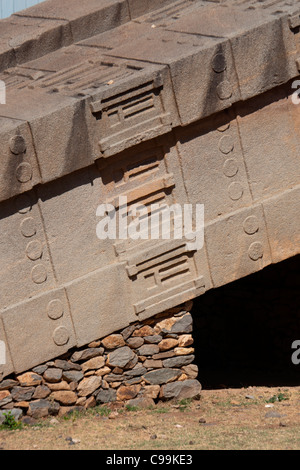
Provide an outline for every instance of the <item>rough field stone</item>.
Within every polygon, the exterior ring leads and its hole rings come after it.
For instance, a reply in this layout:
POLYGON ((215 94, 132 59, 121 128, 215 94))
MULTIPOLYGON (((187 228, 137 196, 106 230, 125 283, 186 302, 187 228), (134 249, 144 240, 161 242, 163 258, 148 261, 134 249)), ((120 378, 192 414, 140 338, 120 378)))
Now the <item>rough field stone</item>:
POLYGON ((128 362, 124 368, 126 370, 134 368, 138 362, 138 357, 135 353, 133 359, 128 362))
POLYGON ((193 379, 197 377, 198 375, 198 366, 195 364, 190 364, 186 366, 181 367, 184 372, 188 377, 188 378, 193 379))
POLYGON ((191 348, 177 347, 173 349, 175 350, 174 351, 176 356, 185 355, 193 354, 194 352, 194 348, 190 347, 191 348))
POLYGON ((159 346, 155 344, 145 344, 139 348, 138 351, 138 355, 143 356, 151 356, 154 354, 160 353, 159 352, 159 346))
POLYGON ((158 344, 159 350, 160 351, 162 352, 167 351, 177 346, 178 345, 178 341, 177 339, 169 338, 165 338, 158 344))
POLYGON ((133 332, 132 337, 137 337, 135 336, 144 337, 156 334, 155 333, 154 330, 154 329, 148 325, 146 325, 142 327, 138 329, 137 329, 133 332))
POLYGON ((10 392, 7 390, 2 390, 4 391, 0 391, 0 401, 8 397, 9 395, 10 397, 10 392))
POLYGON ((44 399, 50 395, 51 391, 48 386, 47 386, 43 384, 38 386, 37 386, 34 393, 33 398, 34 399, 44 399))
POLYGON ((146 360, 143 364, 145 368, 150 369, 159 369, 163 367, 163 364, 161 360, 154 360, 150 358, 151 359, 146 359, 146 360))
POLYGON ((143 390, 143 396, 148 397, 154 399, 155 399, 158 397, 160 390, 160 385, 146 385, 143 390))
POLYGON ((153 336, 148 336, 144 337, 145 342, 148 343, 153 344, 157 344, 161 342, 163 338, 162 337, 161 335, 151 335, 153 336))
POLYGON ((19 421, 22 417, 23 413, 21 409, 15 408, 13 408, 9 410, 0 410, 0 425, 1 423, 2 425, 6 418, 6 415, 9 413, 14 417, 16 421, 19 421))
POLYGON ((177 356, 167 359, 163 360, 163 363, 164 367, 174 368, 179 368, 189 364, 194 361, 195 357, 194 355, 189 355, 185 356, 177 356))
POLYGON ((96 400, 94 396, 90 396, 86 401, 84 407, 85 409, 94 408, 92 407, 96 406, 96 400))
POLYGON ((164 330, 168 332, 170 332, 172 327, 176 321, 176 318, 172 317, 170 318, 166 318, 157 323, 154 328, 156 334, 158 334, 162 331, 164 330))
POLYGON ((135 325, 131 325, 125 328, 125 329, 121 331, 121 334, 126 342, 127 338, 128 339, 136 328, 136 326, 135 325))
POLYGON ((105 379, 108 383, 119 382, 123 380, 123 377, 120 375, 118 374, 114 374, 112 373, 107 375, 106 374, 105 379))
POLYGON ((75 404, 77 400, 77 396, 75 392, 71 391, 55 391, 51 393, 51 398, 58 402, 62 405, 71 405, 75 404))
POLYGON ((132 337, 134 338, 129 338, 126 342, 127 345, 133 349, 136 349, 140 347, 144 344, 144 338, 140 337, 132 337))
POLYGON ((156 360, 164 359, 174 357, 175 355, 174 350, 168 350, 170 351, 161 352, 158 354, 153 355, 153 357, 152 358, 156 360))
POLYGON ((0 399, 0 407, 2 407, 12 402, 12 396, 9 391, 5 390, 7 391, 0 392, 2 393, 6 392, 6 395, 2 395, 2 396, 4 398, 0 399))
POLYGON ((170 380, 175 379, 181 375, 181 371, 179 370, 167 368, 161 368, 163 369, 159 369, 147 372, 143 377, 146 382, 147 383, 153 385, 159 385, 164 384, 170 381, 170 380))
POLYGON ((81 371, 81 365, 64 360, 58 359, 54 361, 55 367, 62 369, 64 371, 68 371, 72 370, 81 371))
POLYGON ((25 386, 35 386, 40 385, 42 381, 42 377, 39 375, 31 372, 27 372, 23 374, 18 376, 17 377, 18 380, 20 385, 25 386))
POLYGON ((192 332, 193 321, 192 316, 189 312, 176 321, 171 328, 171 333, 183 334, 187 334, 192 332))
POLYGON ((120 334, 113 334, 106 337, 102 340, 102 345, 107 349, 113 349, 124 346, 125 344, 125 342, 123 336, 120 334))
POLYGON ((99 404, 112 402, 116 401, 116 391, 112 389, 108 389, 110 390, 100 390, 96 397, 96 402, 99 404))
POLYGON ((125 400, 129 400, 135 398, 139 392, 141 388, 141 386, 139 385, 131 385, 129 386, 121 385, 117 391, 117 399, 121 400, 121 401, 125 400))
POLYGON ((180 382, 175 382, 166 384, 161 387, 160 398, 165 399, 175 399, 179 400, 189 398, 198 398, 200 394, 201 390, 201 384, 196 380, 187 380, 180 382))
POLYGON ((30 401, 35 391, 35 388, 33 387, 25 387, 15 386, 11 391, 11 393, 13 400, 19 402, 24 401, 30 401))
POLYGON ((45 372, 48 367, 47 365, 41 365, 39 366, 38 366, 32 369, 33 372, 37 374, 41 375, 45 372))
POLYGON ((129 378, 123 382, 125 386, 126 385, 133 385, 141 383, 143 379, 142 379, 141 375, 140 377, 137 377, 129 378))
POLYGON ((178 346, 181 347, 187 347, 192 345, 194 341, 194 340, 191 334, 184 334, 180 336, 179 335, 178 342, 178 346))
POLYGON ((71 360, 73 362, 86 361, 92 358, 97 356, 101 356, 104 352, 104 348, 89 348, 81 351, 77 351, 72 355, 71 360))
POLYGON ((27 414, 32 417, 36 419, 42 418, 47 416, 49 413, 49 409, 51 405, 51 403, 47 400, 41 399, 36 401, 32 401, 29 405, 28 411, 27 414))
POLYGON ((91 376, 93 377, 84 378, 79 384, 77 388, 78 395, 79 397, 91 395, 96 390, 101 386, 102 378, 98 376, 91 376))
POLYGON ((124 375, 126 377, 137 377, 142 375, 146 373, 147 371, 147 370, 144 366, 139 363, 134 367, 134 368, 125 372, 124 375))
POLYGON ((69 383, 65 381, 60 381, 62 382, 54 383, 48 383, 47 385, 51 391, 67 390, 71 390, 69 383))
POLYGON ((61 380, 62 376, 62 370, 57 368, 48 368, 44 373, 43 377, 47 382, 52 383, 58 382, 61 380))
POLYGON ((101 342, 100 340, 96 341, 93 341, 90 343, 88 345, 89 348, 98 348, 100 346, 101 342))
POLYGON ((52 401, 49 410, 49 415, 54 416, 55 416, 59 413, 60 409, 60 407, 59 403, 58 403, 54 401, 52 401))
POLYGON ((111 369, 109 367, 105 366, 99 370, 96 371, 95 374, 96 375, 100 376, 104 376, 110 373, 111 371, 111 369))
POLYGON ((155 405, 155 404, 154 400, 150 397, 144 396, 140 396, 142 397, 137 397, 128 401, 127 404, 128 405, 133 407, 135 406, 139 408, 149 408, 155 405))
POLYGON ((82 370, 84 372, 91 370, 101 369, 104 365, 105 364, 105 360, 103 356, 97 356, 99 357, 95 357, 81 364, 82 370))
POLYGON ((131 361, 132 361, 135 356, 134 352, 127 346, 126 346, 119 348, 108 355, 107 364, 110 366, 115 367, 119 367, 123 368, 124 367, 131 361))
POLYGON ((0 391, 3 390, 8 390, 17 385, 18 385, 18 382, 15 380, 9 379, 7 379, 0 382, 0 391))
POLYGON ((18 408, 25 409, 27 410, 29 408, 29 404, 31 403, 24 401, 20 402, 19 402, 16 404, 14 405, 18 408))
POLYGON ((178 340, 179 335, 174 333, 170 333, 170 332, 166 330, 162 330, 162 333, 168 338, 176 339, 178 340))
POLYGON ((286 416, 284 415, 283 415, 277 412, 278 411, 270 410, 272 411, 268 411, 265 415, 265 418, 280 418, 286 416))
POLYGON ((65 381, 70 382, 79 382, 84 377, 83 373, 79 371, 75 371, 69 370, 70 371, 65 371, 62 373, 62 377, 65 381))

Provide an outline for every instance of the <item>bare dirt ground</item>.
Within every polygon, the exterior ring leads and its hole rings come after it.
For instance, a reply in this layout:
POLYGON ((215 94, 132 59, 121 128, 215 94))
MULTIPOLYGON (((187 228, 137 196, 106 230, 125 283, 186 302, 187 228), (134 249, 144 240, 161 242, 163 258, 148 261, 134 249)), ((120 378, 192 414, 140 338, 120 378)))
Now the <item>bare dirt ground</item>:
POLYGON ((179 403, 160 403, 149 409, 139 410, 104 406, 58 418, 41 419, 33 425, 23 425, 21 429, 0 429, 0 448, 4 450, 98 450, 226 450, 244 450, 248 449, 267 450, 300 450, 300 387, 269 388, 265 387, 250 387, 238 389, 204 390, 199 401, 184 400, 179 403))

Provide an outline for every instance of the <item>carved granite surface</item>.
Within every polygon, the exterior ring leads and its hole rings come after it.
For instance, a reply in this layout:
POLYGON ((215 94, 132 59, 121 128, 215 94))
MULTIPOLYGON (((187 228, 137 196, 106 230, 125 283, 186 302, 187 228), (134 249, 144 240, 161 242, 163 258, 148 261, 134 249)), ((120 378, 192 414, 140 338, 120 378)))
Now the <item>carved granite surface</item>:
POLYGON ((205 0, 106 0, 70 1, 48 0, 0 22, 0 78, 6 85, 6 104, 0 105, 1 172, 0 179, 0 338, 7 346, 7 362, 0 367, 0 379, 14 372, 19 373, 58 356, 76 346, 81 346, 205 293, 209 289, 218 287, 300 253, 300 107, 292 102, 292 83, 300 74, 300 6, 298 1, 205 0), (190 250, 185 240, 99 240, 96 235, 97 205, 107 202, 118 208, 118 196, 126 196, 130 203, 205 204, 205 244, 201 250, 190 250))

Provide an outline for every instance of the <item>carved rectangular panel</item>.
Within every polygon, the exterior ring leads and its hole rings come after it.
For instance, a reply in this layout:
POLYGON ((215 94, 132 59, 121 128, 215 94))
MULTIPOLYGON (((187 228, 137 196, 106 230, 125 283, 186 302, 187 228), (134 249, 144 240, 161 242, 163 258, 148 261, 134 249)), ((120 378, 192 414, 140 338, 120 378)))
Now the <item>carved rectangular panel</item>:
POLYGON ((185 240, 170 240, 165 242, 161 242, 154 247, 150 247, 128 258, 126 268, 128 276, 132 280, 133 301, 135 312, 140 319, 144 319, 184 301, 195 297, 204 293, 208 287, 210 283, 206 265, 204 265, 202 275, 198 275, 197 269, 193 255, 194 250, 190 251, 185 240))
POLYGON ((111 81, 111 85, 93 97, 91 108, 93 114, 98 122, 99 134, 99 146, 102 157, 106 158, 123 150, 139 143, 169 132, 174 124, 178 121, 178 117, 169 76, 167 68, 151 65, 142 70, 140 65, 135 65, 134 68, 140 68, 140 72, 135 74, 130 81, 121 80, 114 85, 114 80, 111 81))
POLYGON ((110 160, 103 159, 96 161, 101 172, 102 186, 103 193, 110 200, 116 198, 124 192, 134 190, 141 185, 151 182, 155 179, 163 177, 168 171, 165 155, 166 151, 162 142, 154 142, 150 144, 145 143, 138 146, 134 149, 127 150, 110 160))
MULTIPOLYGON (((116 60, 103 59, 98 51, 94 51, 92 56, 91 52, 88 48, 85 52, 85 56, 91 55, 90 60, 84 60, 80 63, 64 68, 57 72, 49 74, 44 78, 41 78, 34 86, 59 91, 67 93, 82 93, 92 89, 98 88, 103 85, 105 85, 111 80, 115 81, 121 78, 128 78, 133 74, 135 70, 130 68, 116 60)), ((74 60, 76 63, 76 55, 74 60)))
MULTIPOLYGON (((170 151, 170 139, 162 137, 151 143, 145 143, 129 151, 123 152, 112 160, 100 160, 99 167, 101 172, 102 190, 107 197, 106 202, 111 204, 116 208, 117 227, 119 231, 119 217, 126 218, 128 225, 135 220, 136 224, 149 225, 148 240, 117 239, 114 244, 117 256, 124 254, 128 250, 135 250, 136 246, 156 244, 158 240, 151 240, 150 233, 151 222, 169 206, 180 200, 184 203, 185 194, 183 186, 178 156, 174 148, 170 151), (127 206, 119 206, 125 197, 127 201, 127 206), (160 206, 154 212, 153 208, 154 204, 160 206), (133 212, 135 208, 139 208, 136 213, 133 212)), ((171 213, 171 224, 174 216, 171 213)))

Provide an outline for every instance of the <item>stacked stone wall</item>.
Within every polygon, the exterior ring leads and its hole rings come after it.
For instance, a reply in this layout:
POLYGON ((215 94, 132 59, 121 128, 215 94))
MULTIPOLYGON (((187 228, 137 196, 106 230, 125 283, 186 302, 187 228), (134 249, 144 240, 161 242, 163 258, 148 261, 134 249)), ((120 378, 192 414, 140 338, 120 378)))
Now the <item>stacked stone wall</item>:
POLYGON ((197 379, 198 367, 193 363, 195 358, 193 343, 193 320, 190 312, 193 302, 188 302, 180 307, 174 308, 143 322, 137 322, 118 332, 91 343, 85 347, 71 351, 59 358, 41 365, 19 375, 11 375, 0 382, 0 422, 9 410, 19 419, 26 415, 36 419, 52 415, 62 415, 76 409, 81 410, 108 403, 115 403, 140 407, 151 406, 161 400, 176 400, 199 397, 201 386, 197 379))

